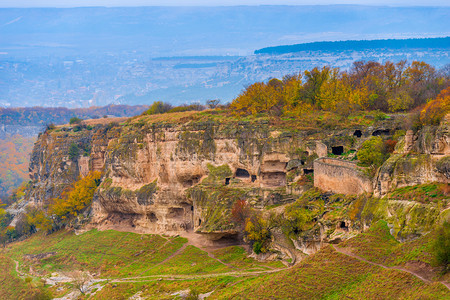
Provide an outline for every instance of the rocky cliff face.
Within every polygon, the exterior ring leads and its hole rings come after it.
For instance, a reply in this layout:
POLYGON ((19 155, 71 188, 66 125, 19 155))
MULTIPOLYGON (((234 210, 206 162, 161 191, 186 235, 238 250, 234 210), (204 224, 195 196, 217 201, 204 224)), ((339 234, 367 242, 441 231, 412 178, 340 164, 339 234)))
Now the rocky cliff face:
MULTIPOLYGON (((252 207, 261 209, 267 206, 292 202, 314 183, 314 160, 320 157, 350 155, 369 137, 375 135, 392 135, 400 126, 400 120, 393 119, 376 123, 371 127, 358 127, 338 130, 310 129, 301 130, 285 129, 270 125, 268 121, 229 122, 188 120, 157 121, 141 117, 130 119, 119 126, 111 119, 105 124, 88 123, 74 128, 60 127, 42 134, 35 146, 30 165, 30 173, 33 183, 26 196, 36 205, 45 205, 52 198, 60 196, 63 190, 80 176, 84 176, 90 171, 97 170, 103 173, 102 182, 94 198, 91 213, 91 226, 103 229, 116 229, 152 233, 178 234, 190 230, 205 234, 211 239, 237 236, 238 232, 231 221, 231 208, 238 199, 245 199, 252 207)), ((433 180, 448 182, 448 122, 441 126, 426 128, 415 134, 408 133, 402 142, 397 145, 397 152, 382 166, 373 183, 359 172, 342 172, 351 162, 334 163, 332 168, 344 168, 340 170, 328 170, 325 163, 320 166, 323 174, 328 174, 323 189, 327 190, 328 185, 338 186, 342 193, 371 192, 373 187, 376 195, 382 195, 396 187, 433 180), (362 178, 360 184, 354 186, 351 176, 362 178), (346 174, 348 181, 332 174, 346 174)), ((314 252, 325 241, 330 241, 351 236, 352 230, 360 230, 372 221, 372 217, 361 223, 339 213, 329 217, 319 215, 316 226, 293 243, 304 253, 314 252)), ((365 202, 359 204, 360 216, 365 202)), ((329 205, 333 210, 336 204, 332 200, 329 205)))
POLYGON ((396 188, 430 182, 437 182, 450 183, 450 162, 449 158, 450 152, 450 140, 449 136, 450 128, 450 117, 448 114, 439 126, 428 126, 423 128, 416 133, 411 130, 407 131, 405 136, 398 144, 394 153, 382 166, 379 170, 374 183, 374 195, 378 197, 384 196, 388 192, 396 188))

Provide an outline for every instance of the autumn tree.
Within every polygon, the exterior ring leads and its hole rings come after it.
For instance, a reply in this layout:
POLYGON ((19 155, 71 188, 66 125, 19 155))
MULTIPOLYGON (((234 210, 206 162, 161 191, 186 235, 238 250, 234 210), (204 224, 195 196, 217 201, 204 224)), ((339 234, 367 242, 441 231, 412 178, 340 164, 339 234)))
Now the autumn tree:
POLYGON ((423 109, 420 114, 420 120, 423 124, 434 125, 438 125, 443 117, 450 112, 450 87, 442 90, 440 94, 433 100, 427 103, 423 109))
POLYGON ((251 217, 247 218, 245 226, 245 232, 248 239, 252 242, 253 246, 253 250, 256 254, 263 253, 267 251, 267 244, 269 243, 271 235, 270 230, 270 226, 269 221, 264 218, 260 215, 255 213, 251 217))
POLYGON ((34 231, 39 230, 44 232, 48 232, 52 230, 53 226, 53 222, 52 221, 43 210, 33 207, 31 207, 27 209, 26 216, 26 220, 30 227, 30 231, 34 231))
POLYGON ((234 204, 232 208, 231 215, 233 222, 239 226, 244 226, 245 224, 246 219, 250 217, 251 212, 251 208, 250 207, 245 199, 238 199, 234 204))
POLYGON ((60 198, 53 199, 49 209, 50 214, 55 216, 58 220, 62 220, 76 216, 84 209, 91 204, 94 194, 96 190, 100 183, 101 172, 95 171, 90 173, 85 177, 80 179, 74 183, 72 187, 67 190, 62 194, 60 198))

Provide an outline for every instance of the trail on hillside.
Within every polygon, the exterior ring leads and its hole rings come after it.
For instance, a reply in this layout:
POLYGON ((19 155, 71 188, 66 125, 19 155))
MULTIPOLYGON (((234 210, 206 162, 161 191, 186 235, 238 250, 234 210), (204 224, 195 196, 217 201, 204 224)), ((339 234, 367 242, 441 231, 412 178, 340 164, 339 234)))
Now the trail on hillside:
POLYGON ((226 276, 240 277, 251 276, 274 273, 290 269, 290 267, 284 268, 268 270, 260 271, 250 271, 252 272, 237 271, 220 273, 200 274, 193 275, 173 274, 159 274, 144 276, 134 277, 115 279, 104 279, 107 280, 110 282, 131 282, 154 281, 159 281, 163 279, 168 280, 186 280, 191 279, 210 278, 226 276))
MULTIPOLYGON (((353 253, 347 248, 341 248, 331 244, 334 250, 340 253, 361 261, 386 269, 388 269, 406 272, 410 274, 427 283, 429 283, 434 282, 422 276, 416 272, 407 269, 402 267, 396 266, 388 266, 370 261, 353 253)), ((434 281, 441 283, 445 286, 450 290, 450 283, 442 281, 434 281)))

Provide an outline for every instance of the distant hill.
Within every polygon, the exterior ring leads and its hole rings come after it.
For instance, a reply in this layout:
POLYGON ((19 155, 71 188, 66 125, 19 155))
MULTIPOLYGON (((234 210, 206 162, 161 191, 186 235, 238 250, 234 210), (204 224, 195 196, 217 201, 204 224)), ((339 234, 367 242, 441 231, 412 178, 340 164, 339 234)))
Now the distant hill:
POLYGON ((43 131, 45 125, 50 123, 61 124, 67 124, 72 117, 78 117, 83 119, 100 118, 104 116, 111 116, 124 117, 138 115, 149 108, 145 105, 134 106, 124 105, 107 105, 109 106, 84 108, 70 109, 62 107, 55 108, 51 107, 29 107, 7 108, 0 108, 0 199, 5 200, 9 194, 23 182, 29 180, 28 171, 29 156, 33 148, 34 143, 39 132, 43 131))
POLYGON ((131 106, 127 105, 106 105, 108 106, 83 108, 70 109, 63 107, 47 107, 29 107, 7 108, 0 108, 0 125, 7 125, 34 126, 40 126, 51 123, 60 124, 68 123, 72 117, 78 117, 84 119, 100 118, 106 115, 109 116, 126 117, 138 115, 148 109, 148 106, 144 105, 131 106))
POLYGON ((268 54, 275 55, 305 51, 347 51, 345 50, 359 51, 381 49, 385 49, 398 50, 402 49, 433 48, 433 49, 442 48, 446 49, 450 48, 450 37, 444 37, 440 38, 427 38, 405 39, 393 39, 371 40, 360 40, 338 41, 330 41, 306 43, 262 48, 253 52, 256 54, 268 54))

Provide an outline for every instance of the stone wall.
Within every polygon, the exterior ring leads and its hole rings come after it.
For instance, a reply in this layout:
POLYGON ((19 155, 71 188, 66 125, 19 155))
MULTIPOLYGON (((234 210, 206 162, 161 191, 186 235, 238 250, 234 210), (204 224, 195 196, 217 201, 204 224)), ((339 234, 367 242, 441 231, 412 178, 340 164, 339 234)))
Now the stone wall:
POLYGON ((330 191, 335 193, 348 194, 353 194, 372 193, 372 182, 368 177, 364 175, 359 167, 357 167, 355 163, 347 161, 330 158, 320 158, 314 161, 314 186, 326 191, 330 191))

